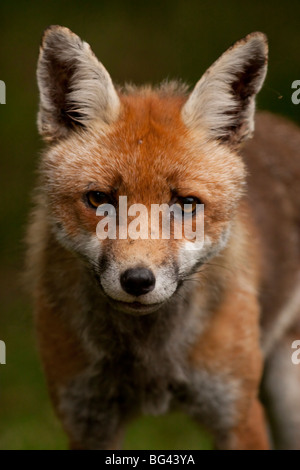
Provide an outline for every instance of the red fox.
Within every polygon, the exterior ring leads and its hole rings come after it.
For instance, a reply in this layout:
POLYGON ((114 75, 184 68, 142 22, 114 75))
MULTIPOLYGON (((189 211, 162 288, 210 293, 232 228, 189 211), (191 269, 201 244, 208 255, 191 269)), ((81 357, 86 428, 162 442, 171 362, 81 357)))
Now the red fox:
POLYGON ((161 414, 179 408, 207 428, 214 438, 216 449, 300 449, 300 369, 291 362, 291 343, 300 336, 300 132, 296 125, 267 113, 258 113, 255 120, 255 98, 266 76, 268 48, 265 34, 256 31, 234 44, 207 70, 191 92, 181 83, 167 81, 156 87, 115 86, 105 68, 97 59, 86 42, 65 27, 51 26, 44 32, 37 69, 40 98, 38 131, 48 144, 39 164, 39 180, 28 235, 28 273, 32 286, 39 348, 52 401, 68 437, 71 449, 120 449, 126 424, 140 414, 161 414), (128 206, 141 203, 150 212, 152 204, 175 205, 183 218, 170 217, 171 230, 188 217, 194 227, 198 216, 197 207, 204 204, 204 238, 202 242, 183 237, 110 237, 97 237, 97 224, 104 218, 97 211, 110 205, 118 215, 120 197, 126 197, 128 206))

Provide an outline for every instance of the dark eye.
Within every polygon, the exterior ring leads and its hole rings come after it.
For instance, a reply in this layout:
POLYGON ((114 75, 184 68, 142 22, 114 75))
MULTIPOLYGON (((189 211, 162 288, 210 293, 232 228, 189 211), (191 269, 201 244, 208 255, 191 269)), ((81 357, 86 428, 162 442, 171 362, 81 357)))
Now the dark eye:
POLYGON ((178 197, 176 202, 175 204, 179 205, 183 214, 187 215, 194 215, 196 212, 197 208, 197 204, 201 204, 199 199, 195 197, 190 196, 188 197, 178 197))
POLYGON ((101 205, 106 204, 111 202, 110 199, 109 195, 99 191, 89 191, 86 195, 86 199, 88 203, 89 206, 95 209, 96 209, 101 205))

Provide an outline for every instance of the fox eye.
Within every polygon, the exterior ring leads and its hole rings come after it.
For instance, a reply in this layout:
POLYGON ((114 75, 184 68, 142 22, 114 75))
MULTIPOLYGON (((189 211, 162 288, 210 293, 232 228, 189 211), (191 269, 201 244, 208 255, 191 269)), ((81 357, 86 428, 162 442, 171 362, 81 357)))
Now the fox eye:
POLYGON ((110 203, 110 197, 106 194, 102 192, 98 191, 89 191, 86 195, 86 199, 87 201, 89 206, 95 209, 96 209, 101 205, 105 204, 110 203))
POLYGON ((186 215, 191 216, 195 214, 197 209, 197 204, 200 204, 200 200, 198 198, 189 196, 190 197, 178 197, 176 203, 176 204, 180 206, 181 210, 181 212, 185 214, 186 215))

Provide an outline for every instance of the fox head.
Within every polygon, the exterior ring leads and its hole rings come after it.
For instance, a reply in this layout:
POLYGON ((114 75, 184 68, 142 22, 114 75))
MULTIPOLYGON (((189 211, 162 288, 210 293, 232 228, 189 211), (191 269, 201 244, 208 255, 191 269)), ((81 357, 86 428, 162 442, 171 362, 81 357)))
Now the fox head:
POLYGON ((254 127, 255 96, 263 84, 267 65, 267 41, 263 33, 252 33, 229 48, 205 73, 190 94, 185 86, 170 82, 155 88, 148 87, 116 89, 108 73, 92 52, 89 45, 68 29, 60 26, 52 26, 45 31, 40 51, 37 73, 40 96, 38 119, 39 132, 49 144, 41 163, 41 185, 50 217, 51 229, 58 241, 87 265, 96 277, 100 292, 118 309, 128 313, 142 314, 152 312, 171 299, 187 278, 224 249, 230 238, 230 231, 238 204, 242 196, 245 176, 244 164, 238 153, 241 143, 252 135, 254 127), (126 237, 99 239, 96 230, 100 219, 98 209, 108 204, 114 208, 114 214, 118 214, 120 196, 126 196, 128 207, 142 203, 150 215, 152 204, 175 205, 184 218, 171 221, 173 227, 188 216, 194 226, 199 216, 196 204, 204 203, 204 244, 186 237, 166 239, 160 237, 143 239, 126 237))

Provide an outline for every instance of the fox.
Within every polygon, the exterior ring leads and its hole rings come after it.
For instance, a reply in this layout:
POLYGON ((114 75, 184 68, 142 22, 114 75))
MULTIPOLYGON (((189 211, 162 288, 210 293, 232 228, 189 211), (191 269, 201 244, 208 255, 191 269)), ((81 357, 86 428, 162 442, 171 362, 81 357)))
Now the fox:
MULTIPOLYGON (((86 42, 66 27, 54 25, 44 31, 36 70, 39 92, 38 131, 45 144, 38 166, 38 177, 27 235, 27 275, 32 295, 38 348, 53 408, 67 436, 70 449, 121 450, 127 424, 144 414, 160 415, 179 409, 212 435, 215 449, 229 450, 300 449, 300 369, 291 360, 291 343, 300 336, 300 131, 295 123, 265 111, 255 112, 256 96, 264 84, 268 61, 268 41, 264 33, 254 32, 232 45, 205 72, 192 90, 181 81, 165 81, 155 86, 115 85, 107 71, 86 42), (198 217, 197 206, 204 205, 204 238, 202 242, 186 237, 98 237, 99 210, 110 204, 118 214, 120 196, 126 197, 129 205, 143 204, 150 214, 152 204, 175 204, 182 217, 188 217, 194 227, 198 217)), ((173 216, 170 221, 171 229, 184 223, 173 216)))

